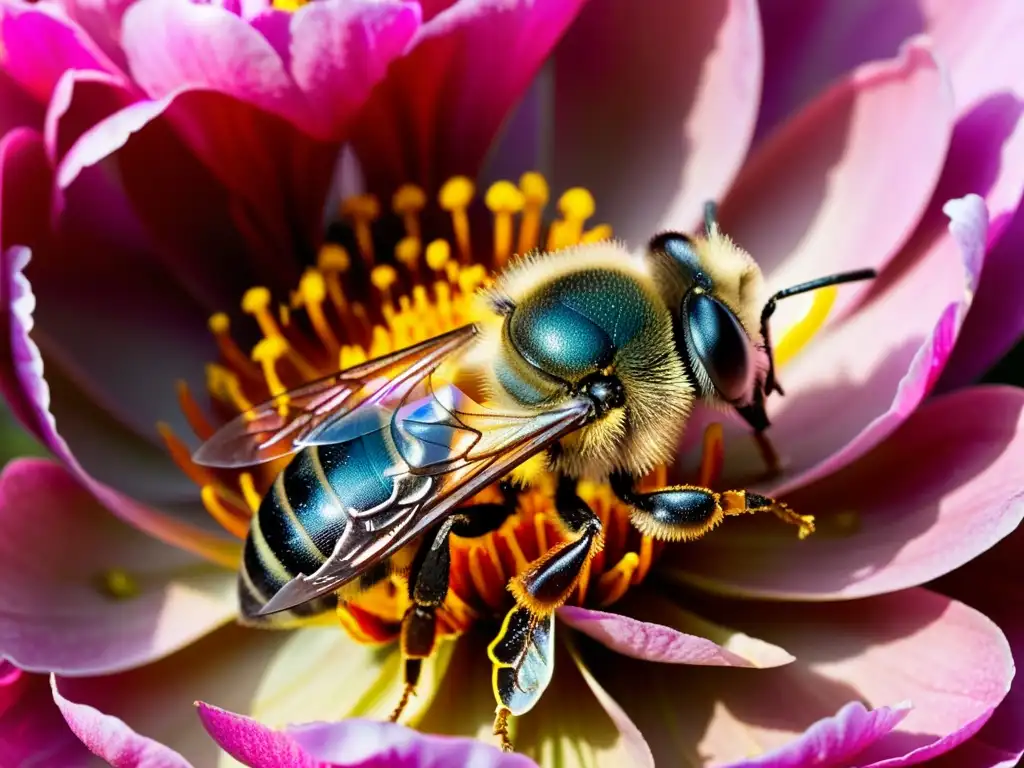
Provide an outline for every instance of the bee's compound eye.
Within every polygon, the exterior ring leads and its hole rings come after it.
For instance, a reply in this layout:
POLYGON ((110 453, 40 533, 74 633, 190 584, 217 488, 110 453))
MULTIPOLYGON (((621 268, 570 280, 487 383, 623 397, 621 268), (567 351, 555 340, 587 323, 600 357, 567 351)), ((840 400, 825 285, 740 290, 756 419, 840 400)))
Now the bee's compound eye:
POLYGON ((691 364, 701 368, 720 397, 727 402, 734 403, 745 401, 752 391, 754 370, 749 337, 733 312, 714 297, 702 292, 690 292, 684 301, 680 318, 683 328, 687 357, 691 364))
POLYGON ((667 232, 656 236, 649 243, 649 250, 653 252, 663 252, 672 258, 682 269, 685 275, 696 284, 701 286, 706 290, 710 290, 711 284, 701 264, 692 239, 683 233, 673 232, 667 232))

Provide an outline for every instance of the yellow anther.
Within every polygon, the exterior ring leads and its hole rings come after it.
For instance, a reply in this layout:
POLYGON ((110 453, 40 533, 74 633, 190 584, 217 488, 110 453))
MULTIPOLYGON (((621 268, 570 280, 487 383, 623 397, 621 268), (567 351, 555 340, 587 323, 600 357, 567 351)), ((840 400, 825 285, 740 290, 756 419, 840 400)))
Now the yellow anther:
POLYGON ((524 208, 519 233, 517 253, 524 254, 537 247, 539 240, 542 212, 549 199, 549 189, 546 180, 540 173, 528 172, 522 175, 519 182, 519 187, 524 197, 524 208))
POLYGON ((254 347, 252 351, 252 359, 261 365, 268 389, 272 397, 277 397, 284 394, 287 389, 281 380, 276 370, 276 362, 287 354, 289 350, 287 343, 281 336, 263 338, 254 347))
POLYGON ((101 579, 103 591, 110 597, 121 600, 136 597, 140 591, 137 581, 126 570, 115 568, 103 573, 101 579))
POLYGON ((318 254, 317 265, 320 270, 326 272, 347 272, 351 265, 351 258, 346 248, 336 243, 326 243, 320 249, 318 254))
POLYGON ((431 270, 438 272, 443 271, 450 258, 450 246, 447 241, 438 239, 429 243, 427 247, 425 257, 427 264, 431 270))
POLYGON ((342 201, 340 208, 341 215, 351 220, 359 250, 367 262, 372 262, 374 254, 371 224, 380 216, 380 205, 376 196, 367 193, 350 197, 342 201))
POLYGON ((267 338, 281 336, 280 329, 271 309, 271 293, 266 287, 255 287, 249 289, 243 296, 241 305, 244 312, 253 316, 259 325, 262 332, 267 338))
POLYGON ((322 305, 327 295, 327 284, 323 275, 316 270, 310 269, 305 272, 300 281, 299 290, 312 326, 324 345, 330 350, 336 350, 339 344, 325 316, 322 305))
POLYGON ((390 302, 390 291, 397 281, 398 275, 394 267, 387 265, 381 265, 374 268, 371 272, 370 276, 371 282, 384 297, 386 301, 390 302))
POLYGON ((494 220, 494 251, 495 265, 498 269, 505 264, 511 254, 512 244, 512 216, 522 210, 524 205, 524 196, 520 190, 509 181, 500 181, 491 185, 485 196, 485 204, 492 213, 494 220))
POLYGON ((612 239, 613 235, 613 230, 610 224, 600 224, 584 232, 580 238, 580 243, 596 243, 612 239))
POLYGON ((395 248, 395 257, 414 277, 417 271, 422 248, 421 240, 415 236, 406 236, 398 242, 395 248))
POLYGON ((442 209, 447 211, 451 214, 456 243, 459 249, 460 260, 464 263, 468 263, 471 255, 471 245, 468 214, 467 210, 475 191, 473 183, 467 176, 457 176, 448 180, 442 187, 439 194, 439 204, 442 209))
POLYGON ((234 373, 220 365, 211 364, 206 367, 207 388, 214 396, 231 404, 240 412, 246 412, 253 407, 251 402, 247 399, 242 391, 239 379, 234 373))
POLYGON ((806 315, 787 331, 774 347, 774 356, 776 368, 781 368, 798 354, 824 325, 838 295, 838 286, 829 286, 818 290, 813 295, 813 301, 806 315))
POLYGON ((214 335, 218 335, 228 333, 230 328, 230 321, 228 315, 222 312, 214 313, 209 319, 208 324, 209 329, 214 335))
POLYGON ((245 539, 248 533, 249 523, 227 508, 221 501, 214 486, 206 485, 201 488, 201 499, 207 511, 215 520, 219 524, 230 533, 240 539, 245 539))
POLYGON ((553 223, 549 235, 548 248, 551 250, 577 244, 581 238, 585 221, 593 215, 595 210, 595 203, 593 197, 589 191, 579 186, 568 190, 559 198, 557 206, 563 218, 557 222, 553 223))
POLYGON ((395 213, 402 218, 407 236, 415 238, 421 238, 419 219, 419 212, 425 207, 427 200, 425 192, 418 186, 411 184, 404 184, 393 194, 392 207, 395 213))
POLYGON ((238 483, 244 499, 251 512, 254 514, 258 512, 261 502, 261 498, 256 489, 252 474, 248 472, 241 472, 238 478, 238 483))

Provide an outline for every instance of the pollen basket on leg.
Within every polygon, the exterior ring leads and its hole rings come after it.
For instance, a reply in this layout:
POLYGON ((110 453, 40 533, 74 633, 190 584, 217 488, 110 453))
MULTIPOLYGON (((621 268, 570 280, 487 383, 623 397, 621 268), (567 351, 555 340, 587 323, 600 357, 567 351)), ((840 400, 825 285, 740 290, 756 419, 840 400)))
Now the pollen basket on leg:
MULTIPOLYGON (((560 195, 548 211, 550 194, 544 177, 531 171, 515 182, 503 180, 479 191, 471 179, 455 176, 432 194, 410 183, 402 186, 386 201, 365 193, 342 201, 312 264, 306 268, 296 286, 280 295, 259 284, 243 293, 236 308, 226 307, 209 318, 209 330, 216 342, 219 356, 206 367, 206 398, 179 382, 178 403, 196 439, 207 440, 222 424, 271 397, 281 397, 295 387, 475 321, 482 310, 475 293, 490 283, 494 273, 516 257, 538 248, 556 249, 612 236, 607 224, 587 225, 596 208, 590 193, 578 187, 560 195)), ((508 599, 507 582, 562 538, 548 500, 534 492, 523 495, 522 508, 499 532, 482 537, 474 554, 460 541, 453 549, 452 588, 437 616, 441 635, 462 632, 483 614, 503 612, 508 599)), ((173 459, 197 485, 208 513, 231 535, 245 540, 265 494, 288 462, 288 457, 240 470, 214 469, 193 464, 187 440, 162 423, 159 430, 173 459)), ((409 603, 407 582, 400 568, 353 597, 344 594, 336 620, 360 642, 386 642, 396 638, 409 603)), ((607 492, 597 489, 595 505, 605 518, 621 517, 610 549, 620 558, 629 550, 638 561, 630 580, 642 578, 656 549, 650 542, 625 541, 626 518, 607 492)), ((585 602, 597 589, 606 554, 580 580, 574 601, 585 602)))

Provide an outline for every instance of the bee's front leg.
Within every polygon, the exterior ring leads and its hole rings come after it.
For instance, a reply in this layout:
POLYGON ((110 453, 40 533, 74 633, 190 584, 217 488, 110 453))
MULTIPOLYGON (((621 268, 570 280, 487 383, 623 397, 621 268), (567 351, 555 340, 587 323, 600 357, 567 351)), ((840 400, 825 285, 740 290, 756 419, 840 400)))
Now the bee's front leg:
POLYGON ((435 651, 437 639, 436 611, 444 604, 449 589, 450 559, 450 538, 452 534, 467 538, 481 536, 498 529, 515 509, 517 493, 510 485, 503 485, 502 490, 505 497, 502 503, 472 505, 460 509, 459 514, 447 518, 425 539, 413 561, 409 577, 409 594, 412 604, 403 618, 401 632, 401 649, 404 661, 404 689, 400 700, 390 717, 390 721, 397 721, 415 690, 421 673, 423 660, 429 658, 435 651))
POLYGON ((488 648, 488 654, 494 666, 492 682, 497 705, 494 733, 501 738, 502 748, 507 751, 512 749, 508 731, 508 718, 526 713, 537 703, 552 678, 554 661, 554 613, 573 593, 586 566, 603 545, 601 521, 576 493, 575 482, 564 478, 559 484, 555 499, 556 507, 561 523, 572 537, 549 550, 508 585, 517 603, 506 616, 498 635, 488 648))
POLYGON ((609 479, 612 489, 619 499, 633 508, 632 523, 644 534, 662 541, 687 541, 699 538, 720 524, 725 517, 751 513, 770 512, 783 521, 798 526, 801 540, 814 531, 814 517, 809 515, 799 515, 784 503, 765 496, 744 490, 730 490, 719 493, 699 486, 679 485, 643 493, 635 491, 635 480, 627 474, 615 474, 609 479))

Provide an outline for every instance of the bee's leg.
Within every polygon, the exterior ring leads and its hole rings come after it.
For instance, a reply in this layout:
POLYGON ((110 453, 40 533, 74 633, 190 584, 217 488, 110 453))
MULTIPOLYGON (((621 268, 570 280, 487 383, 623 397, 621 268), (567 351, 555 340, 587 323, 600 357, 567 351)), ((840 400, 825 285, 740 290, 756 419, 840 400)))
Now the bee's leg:
POLYGON ((732 490, 719 493, 706 488, 686 485, 675 486, 648 492, 636 492, 633 478, 625 474, 614 474, 610 480, 612 490, 622 501, 635 509, 631 521, 644 534, 663 541, 693 540, 699 538, 722 522, 724 517, 750 513, 770 512, 783 521, 798 526, 801 540, 814 531, 814 516, 797 514, 783 502, 744 490, 732 490))
POLYGON ((436 625, 436 611, 445 601, 449 585, 450 561, 450 535, 472 538, 497 530, 515 509, 516 493, 512 486, 503 484, 502 489, 505 498, 502 503, 473 505, 461 508, 459 513, 445 520, 425 539, 413 561, 409 577, 409 593, 412 604, 403 618, 401 632, 401 649, 404 661, 404 689, 399 703, 391 714, 390 721, 397 720, 413 695, 421 673, 423 660, 429 658, 435 650, 437 638, 436 625))
POLYGON ((508 717, 525 714, 537 703, 552 678, 554 661, 554 613, 573 593, 584 569, 603 543, 601 521, 577 494, 574 481, 563 479, 559 483, 555 499, 560 520, 572 537, 548 551, 508 584, 517 604, 506 616, 498 635, 488 648, 488 654, 494 666, 492 680, 497 706, 494 733, 499 736, 504 750, 512 750, 508 729, 508 717))

